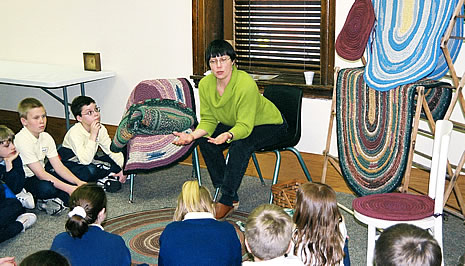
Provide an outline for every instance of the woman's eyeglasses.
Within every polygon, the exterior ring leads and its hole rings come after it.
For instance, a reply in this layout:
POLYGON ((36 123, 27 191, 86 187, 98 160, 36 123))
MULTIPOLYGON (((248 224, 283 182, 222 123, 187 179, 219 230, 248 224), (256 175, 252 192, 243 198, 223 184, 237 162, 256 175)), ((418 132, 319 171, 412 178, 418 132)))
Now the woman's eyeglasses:
POLYGON ((221 65, 225 63, 232 58, 228 57, 230 56, 226 56, 222 57, 219 57, 210 59, 209 62, 210 65, 217 65, 219 62, 220 64, 221 65))

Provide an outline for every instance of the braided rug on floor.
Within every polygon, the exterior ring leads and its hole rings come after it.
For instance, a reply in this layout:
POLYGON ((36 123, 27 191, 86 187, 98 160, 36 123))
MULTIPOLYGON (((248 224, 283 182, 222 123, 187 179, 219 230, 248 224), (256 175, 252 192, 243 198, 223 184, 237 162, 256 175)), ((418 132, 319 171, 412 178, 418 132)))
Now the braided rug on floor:
POLYGON ((441 88, 449 84, 435 81, 424 80, 411 84, 404 85, 389 91, 383 92, 374 90, 366 86, 363 78, 364 68, 355 68, 353 69, 342 69, 338 74, 336 89, 336 112, 338 153, 340 166, 344 178, 350 187, 357 195, 362 196, 378 193, 385 193, 394 191, 401 183, 407 164, 415 105, 414 97, 416 93, 416 87, 421 85, 430 88, 437 88, 442 92, 435 97, 432 91, 430 98, 430 105, 439 115, 444 113, 441 109, 447 109, 446 104, 441 99, 440 94, 447 95, 451 90, 441 88), (438 103, 445 105, 437 108, 438 103))
MULTIPOLYGON (((132 264, 137 264, 146 263, 150 265, 157 265, 159 250, 159 238, 166 225, 172 222, 175 209, 173 208, 166 208, 164 209, 138 212, 124 215, 107 220, 104 225, 105 231, 122 236, 131 253, 132 264)), ((238 211, 236 211, 226 219, 226 220, 232 223, 238 231, 237 221, 245 222, 249 213, 238 211)))
MULTIPOLYGON (((189 155, 194 147, 192 144, 184 146, 179 146, 172 144, 176 137, 171 134, 147 135, 138 135, 129 140, 127 147, 127 161, 124 170, 126 174, 143 172, 167 166, 182 160, 189 155)), ((142 102, 146 100, 155 98, 176 100, 192 110, 195 110, 195 102, 192 87, 188 80, 184 78, 166 79, 146 80, 139 83, 133 90, 127 102, 126 111, 134 104, 142 102)), ((191 133, 196 125, 185 131, 191 133)))
POLYGON ((367 44, 367 62, 365 76, 366 83, 372 88, 382 91, 393 89, 398 86, 415 82, 429 75, 436 67, 441 52, 440 43, 441 39, 448 25, 454 9, 454 1, 434 0, 373 0, 373 5, 377 19, 372 42, 367 44))

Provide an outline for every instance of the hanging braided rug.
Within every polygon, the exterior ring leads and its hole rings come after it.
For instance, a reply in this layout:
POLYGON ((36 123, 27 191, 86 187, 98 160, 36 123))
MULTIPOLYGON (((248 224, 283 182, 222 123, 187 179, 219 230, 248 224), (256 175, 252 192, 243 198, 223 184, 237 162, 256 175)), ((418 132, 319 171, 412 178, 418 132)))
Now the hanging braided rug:
MULTIPOLYGON (((149 135, 137 135, 130 139, 127 146, 127 161, 124 170, 126 174, 153 170, 161 167, 165 167, 184 159, 189 155, 194 147, 193 144, 182 146, 172 144, 176 137, 172 133, 167 134, 149 135)), ((195 112, 195 102, 192 87, 188 80, 184 78, 166 79, 146 80, 139 83, 133 90, 127 102, 126 111, 134 104, 141 103, 148 99, 158 98, 159 99, 171 99, 181 103, 195 112)), ((194 126, 185 132, 191 132, 196 127, 194 126)))
MULTIPOLYGON (((338 74, 336 88, 336 103, 337 137, 340 168, 343 176, 349 186, 357 195, 361 196, 378 193, 386 193, 394 191, 401 183, 407 164, 412 127, 412 123, 415 110, 415 95, 417 86, 447 88, 447 83, 425 80, 420 81, 416 83, 404 85, 389 91, 384 92, 373 90, 366 85, 363 78, 364 68, 355 68, 353 69, 342 69, 338 74)), ((431 102, 431 107, 441 113, 440 108, 447 108, 447 106, 436 107, 437 103, 443 101, 437 101, 437 97, 429 97, 436 100, 431 102)), ((442 90, 447 97, 451 90, 442 90)))
POLYGON ((440 41, 448 25, 454 9, 453 1, 437 0, 372 0, 377 20, 372 43, 367 44, 367 64, 364 78, 368 86, 377 90, 384 91, 417 81, 425 77, 433 71, 436 67, 441 52, 440 41))

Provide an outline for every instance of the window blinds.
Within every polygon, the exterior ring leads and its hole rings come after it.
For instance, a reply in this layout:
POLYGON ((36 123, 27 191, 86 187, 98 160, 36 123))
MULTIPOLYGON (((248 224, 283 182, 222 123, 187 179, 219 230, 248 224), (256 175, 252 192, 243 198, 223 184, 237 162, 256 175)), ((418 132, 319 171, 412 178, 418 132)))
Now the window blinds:
POLYGON ((238 55, 236 62, 239 68, 251 72, 276 73, 297 73, 309 70, 320 72, 321 33, 321 1, 245 0, 234 0, 234 38, 235 48, 238 55))

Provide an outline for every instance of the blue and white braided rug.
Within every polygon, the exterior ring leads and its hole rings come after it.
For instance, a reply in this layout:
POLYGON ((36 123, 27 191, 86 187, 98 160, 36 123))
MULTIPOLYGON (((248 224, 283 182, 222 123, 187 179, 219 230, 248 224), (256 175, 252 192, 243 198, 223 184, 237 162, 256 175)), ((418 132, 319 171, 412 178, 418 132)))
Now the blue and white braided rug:
POLYGON ((455 7, 454 0, 373 0, 373 5, 377 19, 375 26, 374 35, 367 46, 367 63, 364 78, 367 85, 375 90, 386 91, 401 85, 412 83, 426 77, 435 70, 439 57, 442 53, 440 46, 441 39, 448 25, 455 7))

